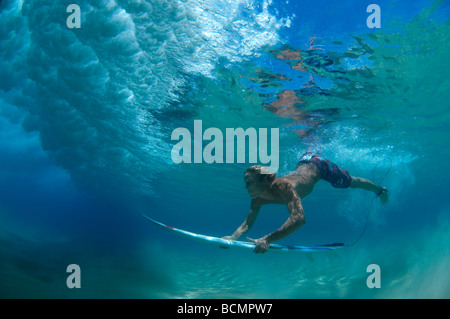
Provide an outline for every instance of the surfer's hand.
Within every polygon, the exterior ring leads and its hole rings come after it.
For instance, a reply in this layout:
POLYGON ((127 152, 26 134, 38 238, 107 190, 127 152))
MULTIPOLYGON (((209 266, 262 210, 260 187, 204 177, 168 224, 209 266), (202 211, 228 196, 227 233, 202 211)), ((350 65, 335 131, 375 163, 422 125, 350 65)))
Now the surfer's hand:
MULTIPOLYGON (((222 239, 229 240, 236 240, 232 237, 234 236, 225 236, 223 237, 222 238, 222 239)), ((222 245, 218 246, 223 249, 227 249, 231 248, 228 246, 222 245)))
POLYGON ((254 239, 248 238, 248 240, 252 241, 256 245, 253 251, 258 254, 259 253, 265 253, 269 248, 270 244, 264 237, 259 239, 254 239))

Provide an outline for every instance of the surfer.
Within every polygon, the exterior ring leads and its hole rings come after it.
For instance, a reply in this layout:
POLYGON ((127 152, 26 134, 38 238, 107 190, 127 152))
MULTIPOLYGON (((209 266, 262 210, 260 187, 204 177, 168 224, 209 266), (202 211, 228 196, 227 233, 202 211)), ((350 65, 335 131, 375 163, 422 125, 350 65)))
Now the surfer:
POLYGON ((266 167, 258 165, 253 166, 247 169, 244 176, 247 191, 252 199, 250 211, 246 219, 231 236, 222 237, 225 239, 236 240, 249 231, 256 219, 261 206, 267 204, 274 203, 287 205, 290 216, 282 226, 277 230, 259 239, 254 239, 248 238, 257 245, 254 250, 255 253, 263 253, 267 251, 271 243, 280 239, 292 233, 305 224, 305 214, 300 200, 312 192, 315 185, 321 178, 329 182, 334 188, 358 188, 370 191, 374 193, 381 199, 382 203, 386 203, 388 199, 388 190, 375 184, 373 182, 363 178, 352 176, 346 171, 330 161, 311 152, 307 152, 301 158, 294 172, 279 178, 266 167))

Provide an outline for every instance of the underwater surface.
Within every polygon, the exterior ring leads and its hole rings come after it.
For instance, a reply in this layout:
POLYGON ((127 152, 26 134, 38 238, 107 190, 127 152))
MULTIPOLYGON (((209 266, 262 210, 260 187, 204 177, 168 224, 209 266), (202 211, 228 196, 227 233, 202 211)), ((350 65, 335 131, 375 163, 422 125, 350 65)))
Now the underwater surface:
MULTIPOLYGON (((449 194, 450 79, 450 2, 441 0, 379 1, 381 28, 370 28, 368 7, 374 1, 234 0, 133 0, 76 1, 80 9, 80 28, 69 28, 67 7, 75 0, 2 0, 0 9, 0 298, 450 298, 450 200, 449 194), (357 176, 368 178, 389 189, 389 201, 384 205, 370 192, 354 189, 337 189, 322 180, 303 201, 307 224, 277 243, 305 245, 341 242, 354 245, 331 252, 287 253, 269 251, 262 255, 234 247, 226 250, 169 233, 143 219, 141 213, 178 228, 219 237, 231 235, 247 216, 251 202, 242 177, 247 167, 251 166, 248 155, 245 162, 174 163, 174 129, 185 128, 194 135, 194 120, 202 120, 203 130, 214 127, 225 133, 226 128, 279 128, 278 177, 293 171, 303 152, 314 151, 357 176), (80 265, 81 288, 67 288, 69 264, 80 265), (381 288, 368 288, 368 265, 379 265, 381 288)), ((289 216, 286 205, 265 205, 248 236, 257 239, 279 228, 289 216)))

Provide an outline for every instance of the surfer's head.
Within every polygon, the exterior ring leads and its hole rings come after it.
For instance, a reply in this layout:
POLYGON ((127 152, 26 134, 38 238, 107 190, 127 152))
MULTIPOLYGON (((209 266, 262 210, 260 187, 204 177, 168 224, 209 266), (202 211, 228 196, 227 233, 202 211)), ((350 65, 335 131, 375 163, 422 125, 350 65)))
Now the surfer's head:
POLYGON ((247 169, 244 176, 244 180, 246 185, 246 188, 249 194, 253 198, 255 198, 269 189, 272 182, 276 179, 276 175, 267 167, 259 165, 255 165, 247 169))

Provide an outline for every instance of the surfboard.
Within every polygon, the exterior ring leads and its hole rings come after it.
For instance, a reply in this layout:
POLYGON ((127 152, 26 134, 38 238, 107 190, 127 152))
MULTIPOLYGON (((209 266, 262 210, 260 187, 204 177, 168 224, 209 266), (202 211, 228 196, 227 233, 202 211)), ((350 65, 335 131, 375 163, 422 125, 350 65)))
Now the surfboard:
MULTIPOLYGON (((255 245, 253 242, 245 241, 230 240, 217 237, 209 236, 188 231, 170 226, 163 223, 155 220, 143 214, 142 214, 144 218, 156 225, 164 229, 186 237, 204 242, 218 245, 224 247, 236 247, 248 249, 254 249, 255 245)), ((346 245, 342 243, 334 243, 332 244, 325 244, 313 246, 300 246, 277 244, 270 244, 269 250, 277 251, 294 252, 328 251, 330 250, 334 250, 346 247, 346 245)))

